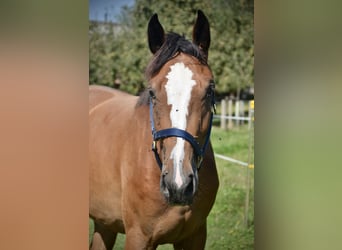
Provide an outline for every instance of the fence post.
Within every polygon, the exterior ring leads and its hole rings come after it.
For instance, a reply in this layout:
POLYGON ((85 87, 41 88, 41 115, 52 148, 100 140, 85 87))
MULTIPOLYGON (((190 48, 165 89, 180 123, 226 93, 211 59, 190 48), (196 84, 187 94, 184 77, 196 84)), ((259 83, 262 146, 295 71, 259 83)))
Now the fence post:
MULTIPOLYGON (((240 117, 244 117, 245 116, 244 114, 245 104, 243 100, 240 100, 239 109, 239 115, 240 117)), ((242 120, 239 121, 241 126, 241 124, 244 124, 244 121, 242 120)))
POLYGON ((249 101, 248 117, 249 117, 248 123, 248 127, 249 131, 251 129, 252 119, 252 111, 254 108, 254 101, 249 101))
POLYGON ((221 124, 220 125, 221 129, 226 130, 227 128, 227 126, 225 125, 227 125, 225 117, 226 115, 226 109, 227 105, 226 103, 226 99, 227 98, 221 100, 221 122, 220 120, 221 124))
POLYGON ((235 115, 236 119, 235 123, 238 127, 239 126, 239 122, 241 121, 238 120, 239 112, 240 108, 239 110, 239 103, 240 103, 238 99, 235 101, 235 115))
POLYGON ((252 143, 254 134, 253 136, 252 133, 252 124, 254 117, 254 100, 253 100, 249 102, 249 119, 248 128, 249 134, 249 138, 248 161, 248 165, 246 168, 246 191, 245 208, 244 223, 247 229, 248 225, 248 217, 249 205, 250 185, 250 168, 253 166, 254 168, 254 165, 251 164, 252 159, 252 143))
MULTIPOLYGON (((228 103, 228 116, 231 117, 232 117, 233 113, 233 102, 231 98, 229 98, 228 103)), ((229 118, 228 121, 228 128, 229 130, 233 128, 233 123, 231 118, 229 118)))

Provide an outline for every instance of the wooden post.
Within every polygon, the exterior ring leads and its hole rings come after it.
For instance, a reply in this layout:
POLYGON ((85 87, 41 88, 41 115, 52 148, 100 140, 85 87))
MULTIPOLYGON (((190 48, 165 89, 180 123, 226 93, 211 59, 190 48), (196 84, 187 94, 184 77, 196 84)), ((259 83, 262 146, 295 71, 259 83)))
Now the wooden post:
MULTIPOLYGON (((239 115, 240 117, 244 117, 244 111, 245 107, 244 103, 245 104, 243 100, 240 100, 239 109, 239 115)), ((238 121, 241 123, 239 124, 244 124, 244 121, 242 120, 238 121)))
POLYGON ((249 101, 248 117, 250 118, 248 121, 248 127, 249 131, 251 129, 252 115, 252 109, 254 109, 254 101, 249 101))
MULTIPOLYGON (((228 116, 231 117, 233 114, 233 102, 231 98, 229 98, 228 103, 228 116)), ((228 120, 228 128, 229 130, 233 128, 233 122, 231 118, 230 117, 228 120)))
MULTIPOLYGON (((239 115, 239 109, 240 111, 239 107, 239 103, 240 103, 238 99, 235 101, 235 117, 237 118, 239 115)), ((237 119, 236 118, 235 123, 238 127, 239 125, 239 120, 237 119)))
POLYGON ((226 113, 226 109, 227 105, 226 103, 226 99, 222 99, 221 102, 221 126, 220 124, 221 129, 226 130, 227 128, 226 117, 225 119, 226 113))
POLYGON ((254 132, 253 134, 252 124, 254 116, 254 101, 250 101, 249 104, 249 117, 250 119, 248 124, 249 138, 248 160, 248 164, 246 172, 246 191, 245 206, 244 223, 247 229, 248 225, 248 216, 249 206, 250 186, 250 170, 251 166, 255 166, 251 164, 252 152, 252 147, 254 132))

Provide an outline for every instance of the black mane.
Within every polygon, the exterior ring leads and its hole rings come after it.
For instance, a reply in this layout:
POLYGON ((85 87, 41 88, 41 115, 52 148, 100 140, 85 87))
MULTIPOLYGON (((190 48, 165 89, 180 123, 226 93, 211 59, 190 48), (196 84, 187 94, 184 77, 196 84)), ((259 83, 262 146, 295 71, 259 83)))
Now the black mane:
MULTIPOLYGON (((156 52, 154 56, 146 68, 145 75, 148 82, 153 76, 159 72, 163 65, 174 57, 181 52, 193 56, 198 59, 201 64, 207 65, 206 57, 199 47, 188 40, 183 36, 176 33, 171 32, 166 35, 165 41, 160 49, 156 52)), ((143 92, 142 92, 138 101, 137 105, 148 104, 149 100, 148 88, 143 92)))
POLYGON ((207 64, 206 59, 204 53, 200 50, 198 46, 194 44, 183 36, 176 33, 171 32, 166 35, 165 41, 162 46, 155 54, 148 66, 145 73, 147 80, 149 80, 157 73, 158 73, 162 66, 171 59, 181 52, 195 57, 203 64, 207 64))

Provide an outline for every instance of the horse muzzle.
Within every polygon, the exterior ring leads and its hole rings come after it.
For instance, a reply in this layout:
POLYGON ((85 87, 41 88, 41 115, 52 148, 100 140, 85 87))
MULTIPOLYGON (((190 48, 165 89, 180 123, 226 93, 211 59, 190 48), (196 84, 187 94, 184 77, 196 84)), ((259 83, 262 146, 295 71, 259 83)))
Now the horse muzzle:
POLYGON ((181 180, 174 178, 174 175, 165 170, 162 173, 160 184, 161 191, 164 196, 169 204, 174 205, 188 205, 192 204, 195 193, 197 192, 198 180, 197 174, 192 173, 185 175, 181 175, 181 180))

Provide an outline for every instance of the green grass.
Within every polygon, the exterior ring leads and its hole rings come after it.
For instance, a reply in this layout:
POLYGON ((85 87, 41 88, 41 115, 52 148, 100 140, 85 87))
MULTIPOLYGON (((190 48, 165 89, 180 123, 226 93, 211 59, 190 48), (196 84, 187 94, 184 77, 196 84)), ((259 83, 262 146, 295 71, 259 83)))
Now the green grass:
MULTIPOLYGON (((249 222, 247 228, 244 224, 245 199, 246 195, 246 182, 247 168, 239 165, 235 164, 216 158, 220 181, 220 186, 214 206, 208 218, 208 234, 207 238, 206 249, 211 250, 244 249, 254 249, 254 170, 249 171, 251 178, 251 186, 248 219, 249 222)), ((222 154, 244 162, 248 162, 248 150, 249 134, 247 126, 243 125, 230 131, 222 131, 217 127, 213 127, 211 139, 215 153, 222 154)), ((114 249, 119 250, 123 249, 125 236, 119 233, 114 249)), ((169 250, 173 249, 171 245, 158 246, 158 250, 169 250)), ((91 237, 93 230, 93 224, 89 222, 89 236, 91 237)))
MULTIPOLYGON (((249 223, 247 229, 244 224, 244 217, 246 190, 246 180, 247 168, 239 165, 235 164, 216 158, 220 181, 220 185, 215 204, 208 218, 208 236, 206 248, 215 250, 226 249, 253 249, 254 243, 254 171, 250 169, 251 183, 251 190, 250 194, 248 219, 249 223)), ((249 135, 247 126, 242 126, 230 131, 223 131, 216 127, 213 128, 211 140, 214 148, 215 153, 222 154, 244 162, 248 162, 248 147, 249 135)))

